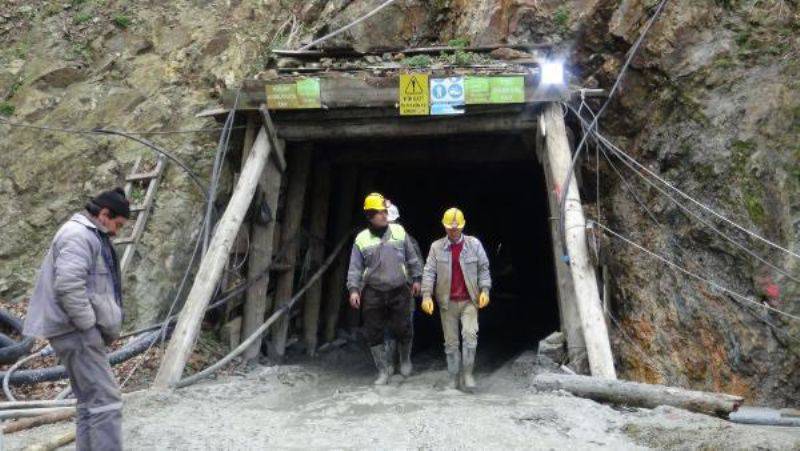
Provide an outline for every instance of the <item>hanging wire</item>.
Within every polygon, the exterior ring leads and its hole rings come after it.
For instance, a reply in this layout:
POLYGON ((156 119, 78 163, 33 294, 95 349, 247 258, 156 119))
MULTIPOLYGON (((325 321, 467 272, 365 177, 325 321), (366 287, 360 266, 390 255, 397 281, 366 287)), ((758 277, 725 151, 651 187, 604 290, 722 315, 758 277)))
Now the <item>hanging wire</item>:
POLYGON ((704 283, 731 296, 736 300, 754 305, 793 320, 800 321, 800 316, 795 315, 775 308, 767 304, 756 301, 746 296, 725 287, 711 280, 697 274, 658 254, 629 239, 605 225, 599 222, 590 220, 588 223, 589 227, 595 225, 614 237, 632 246, 642 252, 654 258, 676 270, 686 275, 704 283))
MULTIPOLYGON (((605 111, 619 87, 628 69, 650 29, 665 7, 668 0, 661 0, 654 13, 647 22, 639 37, 630 50, 628 56, 619 73, 610 91, 608 96, 590 125, 588 127, 590 134, 598 128, 598 121, 600 117, 605 111)), ((560 201, 559 212, 560 216, 559 227, 560 234, 562 238, 562 251, 564 255, 568 255, 566 248, 566 232, 564 229, 566 209, 566 203, 570 187, 569 183, 573 175, 575 166, 586 143, 587 137, 590 135, 585 133, 576 149, 563 184, 564 189, 560 201)))

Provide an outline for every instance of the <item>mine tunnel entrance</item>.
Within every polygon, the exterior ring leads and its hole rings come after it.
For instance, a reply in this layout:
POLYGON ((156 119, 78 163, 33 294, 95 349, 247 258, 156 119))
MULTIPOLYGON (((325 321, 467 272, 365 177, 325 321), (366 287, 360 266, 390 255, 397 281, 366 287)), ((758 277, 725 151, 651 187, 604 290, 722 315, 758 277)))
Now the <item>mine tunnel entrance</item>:
MULTIPOLYGON (((550 231, 547 193, 542 167, 538 162, 532 145, 514 133, 492 135, 387 141, 383 140, 336 142, 315 145, 315 158, 328 158, 332 164, 334 177, 330 208, 332 213, 342 206, 341 188, 348 183, 336 174, 358 174, 354 198, 348 201, 353 207, 352 227, 362 227, 365 223, 361 208, 363 197, 370 192, 380 192, 399 207, 401 224, 417 239, 425 259, 432 242, 445 235, 440 222, 445 208, 456 206, 464 210, 467 220, 465 233, 480 238, 490 259, 493 284, 491 305, 480 313, 479 360, 483 367, 496 367, 525 349, 534 349, 539 339, 560 328, 550 231)), ((418 309, 414 315, 415 337, 414 352, 440 355, 443 351, 441 324, 437 310, 431 318, 418 309)), ((359 319, 357 313, 345 305, 339 319, 339 327, 357 328, 359 319)), ((334 296, 338 293, 325 292, 325 296, 334 296)))

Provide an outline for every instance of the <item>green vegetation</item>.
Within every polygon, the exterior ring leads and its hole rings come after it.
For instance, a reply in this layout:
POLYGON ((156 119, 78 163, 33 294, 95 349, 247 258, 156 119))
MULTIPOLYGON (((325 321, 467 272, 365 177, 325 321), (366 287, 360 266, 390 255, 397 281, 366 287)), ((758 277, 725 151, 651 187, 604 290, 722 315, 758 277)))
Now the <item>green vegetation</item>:
POLYGON ((409 58, 402 59, 402 64, 403 64, 409 67, 421 68, 426 67, 430 67, 432 64, 432 59, 427 55, 416 55, 409 58))
POLYGON ((75 59, 85 59, 87 60, 91 58, 91 48, 86 44, 77 42, 72 44, 71 49, 71 57, 75 59))
POLYGON ((448 42, 448 46, 451 47, 462 49, 468 47, 470 43, 468 39, 466 38, 456 38, 458 39, 453 39, 449 41, 448 42))
POLYGON ((125 29, 129 28, 132 23, 132 19, 124 14, 118 14, 112 17, 112 21, 116 26, 120 28, 125 29))
POLYGON ((92 14, 83 12, 85 13, 80 13, 76 15, 74 19, 74 23, 78 25, 81 24, 85 23, 91 20, 92 18, 92 14))
POLYGON ((15 112, 15 106, 8 102, 0 102, 0 116, 4 116, 7 117, 12 116, 15 112))
POLYGON ((566 5, 562 5, 562 6, 558 8, 553 17, 554 22, 562 31, 567 28, 570 17, 570 11, 566 5))

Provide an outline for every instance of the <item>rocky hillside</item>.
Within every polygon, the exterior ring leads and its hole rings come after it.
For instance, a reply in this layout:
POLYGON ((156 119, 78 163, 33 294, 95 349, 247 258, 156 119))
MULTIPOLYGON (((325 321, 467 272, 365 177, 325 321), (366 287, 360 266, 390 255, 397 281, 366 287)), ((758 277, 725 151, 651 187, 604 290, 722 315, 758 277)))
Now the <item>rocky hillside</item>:
MULTIPOLYGON (((600 125, 607 136, 653 170, 742 225, 795 252, 800 252, 800 89, 800 20, 796 3, 789 0, 671 0, 650 34, 600 125)), ((144 132, 215 127, 211 121, 195 119, 196 112, 215 104, 220 91, 273 66, 267 52, 271 46, 291 47, 341 26, 379 3, 366 0, 260 0, 133 2, 107 0, 5 1, 0 11, 0 113, 14 121, 86 129, 103 126, 144 132)), ((753 401, 780 404, 800 398, 800 342, 800 324, 760 310, 748 310, 713 288, 677 274, 616 240, 602 241, 612 275, 613 310, 622 328, 611 328, 620 372, 626 378, 738 393, 753 401)), ((361 47, 429 44, 461 38, 475 44, 549 42, 569 61, 577 85, 609 87, 657 0, 399 0, 376 17, 331 41, 361 47)), ((36 272, 36 265, 57 225, 99 188, 122 181, 132 161, 144 151, 139 145, 116 138, 0 126, 0 299, 23 300, 36 272)), ((620 166, 661 225, 655 224, 630 196, 610 166, 601 165, 601 220, 633 239, 730 288, 799 315, 798 284, 684 215, 676 206, 620 166)), ((200 219, 202 197, 185 174, 171 165, 144 243, 145 262, 136 266, 128 286, 142 322, 148 322, 175 288, 200 219)), ((216 132, 147 135, 191 164, 194 170, 207 177, 216 144, 216 132)), ((717 226, 785 272, 800 275, 797 259, 727 227, 717 226)), ((593 178, 591 157, 583 176, 593 178)))

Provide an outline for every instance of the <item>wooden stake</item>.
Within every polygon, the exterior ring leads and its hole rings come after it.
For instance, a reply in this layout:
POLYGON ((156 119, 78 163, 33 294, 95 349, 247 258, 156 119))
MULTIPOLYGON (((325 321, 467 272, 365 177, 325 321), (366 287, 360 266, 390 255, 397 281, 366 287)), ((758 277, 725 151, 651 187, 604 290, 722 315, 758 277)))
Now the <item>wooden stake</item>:
POLYGON ((21 419, 14 422, 5 424, 2 431, 5 435, 39 426, 69 420, 75 416, 76 410, 74 409, 53 413, 41 415, 29 418, 21 419))
POLYGON ((586 357, 586 347, 574 288, 569 266, 562 260, 562 241, 558 230, 559 204, 549 160, 544 150, 545 144, 542 128, 537 128, 538 132, 536 141, 537 153, 542 164, 548 193, 549 215, 549 222, 553 255, 553 262, 556 272, 558 302, 561 324, 561 328, 566 340, 569 363, 577 373, 584 374, 588 372, 588 361, 586 357))
MULTIPOLYGON (((285 263, 295 265, 299 246, 299 234, 303 214, 305 197, 311 159, 311 147, 303 146, 290 152, 288 156, 288 185, 284 216, 281 235, 281 250, 285 250, 285 263)), ((281 359, 285 351, 290 316, 286 315, 279 320, 272 331, 272 338, 275 358, 281 359)), ((277 283, 275 299, 279 306, 284 305, 292 296, 294 284, 294 269, 279 274, 277 283)))
POLYGON ((24 451, 52 451, 64 446, 72 442, 76 439, 76 432, 74 430, 51 438, 44 442, 27 447, 24 451))
MULTIPOLYGON (((325 246, 324 239, 326 235, 328 220, 331 183, 331 171, 330 164, 324 160, 318 160, 314 166, 314 180, 312 190, 310 227, 311 239, 309 252, 312 265, 316 267, 321 263, 325 255, 325 246)), ((304 304, 304 331, 307 353, 311 356, 316 355, 318 336, 319 316, 322 291, 322 280, 309 288, 304 304)))
POLYGON ((577 375, 541 374, 534 377, 533 382, 534 387, 541 390, 565 390, 575 395, 603 402, 648 408, 654 408, 661 405, 667 405, 681 408, 692 411, 726 417, 743 403, 743 398, 731 395, 688 390, 660 385, 654 385, 634 382, 613 380, 577 375))
MULTIPOLYGON (((569 186, 565 215, 566 245, 569 257, 569 264, 588 356, 590 369, 593 376, 609 379, 616 379, 616 375, 609 337, 601 306, 595 270, 589 259, 584 217, 577 183, 573 174, 568 182, 569 186)), ((549 167, 556 191, 560 197, 567 187, 561 186, 567 176, 571 162, 571 154, 561 107, 559 103, 547 104, 543 113, 545 132, 546 153, 549 163, 549 167)))
MULTIPOLYGON (((244 307, 242 337, 248 337, 262 324, 271 306, 267 296, 267 292, 270 278, 268 274, 261 276, 272 264, 274 236, 276 232, 276 213, 278 209, 278 201, 282 176, 281 170, 276 166, 275 159, 270 159, 259 181, 259 187, 264 196, 264 200, 272 213, 272 219, 268 224, 263 224, 255 220, 251 223, 251 234, 248 267, 248 280, 252 280, 260 276, 261 278, 248 288, 247 295, 247 300, 244 307)), ((243 354, 244 360, 251 360, 259 356, 261 345, 261 339, 251 345, 243 354)), ((278 141, 274 154, 282 154, 283 141, 278 141)))
POLYGON ((29 408, 24 409, 4 410, 0 411, 0 420, 34 417, 40 416, 42 415, 58 413, 68 411, 74 411, 75 407, 66 406, 64 407, 29 408))
MULTIPOLYGON (((328 344, 336 339, 336 328, 341 306, 346 300, 345 280, 349 256, 348 252, 338 256, 333 269, 329 274, 325 286, 327 290, 326 295, 325 331, 324 339, 328 344)), ((336 174, 341 182, 336 191, 335 211, 333 213, 332 236, 341 236, 352 227, 353 212, 355 207, 357 172, 354 166, 348 166, 336 174)))
POLYGON ((258 183, 268 160, 271 148, 268 142, 266 131, 262 128, 248 157, 227 207, 217 226, 207 252, 201 262, 194 283, 181 312, 175 329, 154 382, 154 388, 165 389, 171 387, 179 381, 197 338, 206 308, 215 290, 238 232, 253 198, 258 183))

